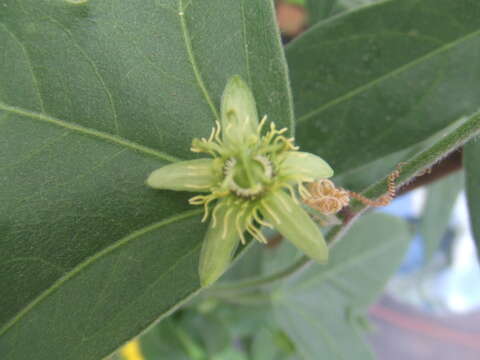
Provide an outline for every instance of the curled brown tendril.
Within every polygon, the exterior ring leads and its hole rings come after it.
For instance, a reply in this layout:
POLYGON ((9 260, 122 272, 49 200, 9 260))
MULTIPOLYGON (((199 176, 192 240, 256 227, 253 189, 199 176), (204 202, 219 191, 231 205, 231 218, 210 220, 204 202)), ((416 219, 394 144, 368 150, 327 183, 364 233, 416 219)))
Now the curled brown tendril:
POLYGON ((308 189, 310 196, 304 198, 304 203, 314 209, 326 215, 335 214, 339 212, 344 207, 349 205, 351 198, 355 199, 368 206, 377 207, 388 205, 396 196, 396 181, 400 175, 400 169, 404 164, 400 163, 394 171, 389 174, 387 182, 387 193, 384 195, 376 199, 370 199, 358 193, 340 188, 335 187, 334 183, 326 178, 309 184, 308 189))

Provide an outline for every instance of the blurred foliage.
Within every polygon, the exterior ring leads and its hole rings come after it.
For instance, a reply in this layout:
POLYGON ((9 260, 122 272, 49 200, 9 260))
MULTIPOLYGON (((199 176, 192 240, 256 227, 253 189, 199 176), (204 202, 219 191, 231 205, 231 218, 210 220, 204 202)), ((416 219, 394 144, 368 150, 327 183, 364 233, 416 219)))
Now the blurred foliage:
MULTIPOLYGON (((225 291, 212 289, 201 294, 198 299, 185 308, 159 324, 135 341, 134 350, 138 345, 144 360, 168 359, 177 360, 189 359, 198 360, 217 359, 290 360, 312 358, 321 348, 323 354, 317 359, 333 359, 339 349, 346 354, 356 354, 356 359, 370 359, 370 352, 360 336, 365 329, 364 322, 366 307, 371 303, 400 262, 407 246, 409 233, 406 225, 402 220, 386 215, 372 214, 364 217, 357 222, 344 242, 340 243, 327 266, 313 265, 299 276, 262 290, 248 291, 225 291), (330 348, 335 334, 342 334, 343 338, 338 347, 330 348), (372 262, 377 265, 365 271, 372 262), (320 323, 324 330, 317 332, 320 323), (350 346, 340 346, 344 342, 350 346)), ((251 265, 250 259, 255 259, 257 275, 272 273, 296 259, 299 252, 291 245, 284 241, 272 249, 266 249, 254 244, 239 262, 224 277, 230 280, 234 274, 243 274, 251 265), (253 252, 259 256, 249 256, 253 252)), ((138 360, 130 344, 120 352, 125 360, 138 360)))

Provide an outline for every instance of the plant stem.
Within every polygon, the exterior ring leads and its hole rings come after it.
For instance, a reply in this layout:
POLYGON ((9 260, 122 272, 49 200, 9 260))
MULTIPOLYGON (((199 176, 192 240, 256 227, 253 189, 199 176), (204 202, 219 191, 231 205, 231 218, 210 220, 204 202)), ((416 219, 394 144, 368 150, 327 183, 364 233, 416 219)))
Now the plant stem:
MULTIPOLYGON (((209 293, 219 293, 248 289, 254 289, 266 285, 293 275, 299 271, 312 261, 309 257, 304 255, 295 262, 281 271, 262 277, 240 281, 234 283, 216 286, 209 291, 209 293)), ((339 234, 343 233, 344 225, 337 225, 331 229, 325 237, 328 244, 332 244, 336 241, 339 234)))
MULTIPOLYGON (((399 179, 399 185, 404 184, 412 179, 421 171, 430 167, 440 160, 445 156, 461 146, 480 132, 480 111, 468 118, 464 123, 445 135, 442 139, 413 157, 402 166, 401 173, 399 179)), ((216 286, 210 290, 211 294, 243 290, 249 290, 268 285, 277 281, 291 276, 300 271, 306 266, 313 261, 305 256, 303 256, 292 264, 284 269, 269 275, 228 284, 216 286)), ((331 249, 336 242, 341 239, 351 225, 362 213, 368 209, 368 206, 358 201, 353 201, 351 208, 353 215, 344 224, 335 226, 329 231, 325 238, 331 249)), ((369 187, 362 194, 370 198, 377 198, 383 195, 386 191, 387 187, 388 177, 369 187)))
POLYGON ((174 333, 177 337, 181 344, 181 345, 185 351, 192 360, 206 360, 207 358, 203 350, 191 337, 184 329, 179 326, 174 325, 173 329, 174 333))
MULTIPOLYGON (((400 176, 398 180, 398 185, 400 186, 408 182, 416 176, 421 171, 429 168, 450 153, 464 144, 469 140, 477 135, 480 131, 480 110, 468 118, 464 123, 445 135, 442 139, 413 157, 402 166, 400 176)), ((362 194, 369 198, 377 198, 384 194, 387 188, 388 176, 367 188, 362 194)), ((357 201, 353 202, 351 208, 354 212, 358 212, 367 206, 357 201)))
POLYGON ((262 292, 258 294, 249 295, 234 293, 220 292, 216 292, 213 294, 215 298, 223 300, 229 303, 234 304, 248 306, 256 306, 263 305, 271 303, 272 297, 262 292))
POLYGON ((284 269, 278 272, 262 277, 240 281, 234 283, 216 286, 210 291, 214 293, 234 290, 254 289, 263 285, 266 285, 287 277, 298 271, 306 265, 311 259, 307 257, 303 256, 291 265, 284 269))

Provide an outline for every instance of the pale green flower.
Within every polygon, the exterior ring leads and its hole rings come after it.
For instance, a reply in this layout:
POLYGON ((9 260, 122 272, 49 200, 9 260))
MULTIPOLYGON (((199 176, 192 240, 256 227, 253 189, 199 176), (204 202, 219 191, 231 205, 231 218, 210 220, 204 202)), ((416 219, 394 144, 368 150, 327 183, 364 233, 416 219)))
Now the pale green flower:
POLYGON ((264 226, 276 229, 309 257, 320 262, 326 262, 328 255, 328 248, 318 227, 301 207, 296 195, 295 186, 302 197, 309 195, 304 183, 332 176, 333 172, 329 165, 322 159, 312 154, 298 151, 293 139, 285 137, 286 128, 278 130, 272 121, 264 135, 263 130, 266 126, 266 116, 259 122, 254 98, 249 88, 239 76, 234 76, 228 82, 222 98, 221 113, 221 123, 217 122, 209 138, 193 139, 191 151, 198 153, 205 153, 211 155, 213 159, 202 159, 179 162, 168 165, 154 171, 147 180, 147 184, 156 189, 163 189, 206 193, 192 197, 189 202, 194 205, 203 205, 205 209, 204 222, 210 216, 211 220, 204 240, 199 263, 199 274, 202 286, 208 286, 217 280, 227 268, 239 242, 245 243, 245 231, 260 242, 267 242, 259 227, 264 226))

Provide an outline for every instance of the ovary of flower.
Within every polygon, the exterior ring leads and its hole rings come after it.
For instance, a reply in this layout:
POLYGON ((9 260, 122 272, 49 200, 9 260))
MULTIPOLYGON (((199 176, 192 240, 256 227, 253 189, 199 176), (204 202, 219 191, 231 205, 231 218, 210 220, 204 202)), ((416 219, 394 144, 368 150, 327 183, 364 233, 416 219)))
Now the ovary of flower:
POLYGON ((199 273, 201 284, 206 287, 216 281, 227 268, 239 243, 246 243, 245 232, 262 243, 267 243, 260 226, 275 228, 310 257, 324 263, 328 257, 328 249, 319 229, 299 204, 294 186, 298 187, 299 194, 304 198, 310 195, 303 183, 332 176, 333 172, 327 163, 315 155, 298 151, 293 139, 285 136, 286 128, 278 129, 273 121, 269 123, 268 130, 264 132, 267 122, 265 115, 259 123, 253 93, 238 75, 229 80, 222 96, 221 121, 217 121, 208 138, 193 139, 191 150, 196 153, 205 153, 213 158, 186 161, 170 164, 154 171, 146 181, 152 188, 205 193, 192 197, 188 202, 193 205, 203 205, 205 211, 202 221, 210 220, 202 247, 199 264, 199 273))

